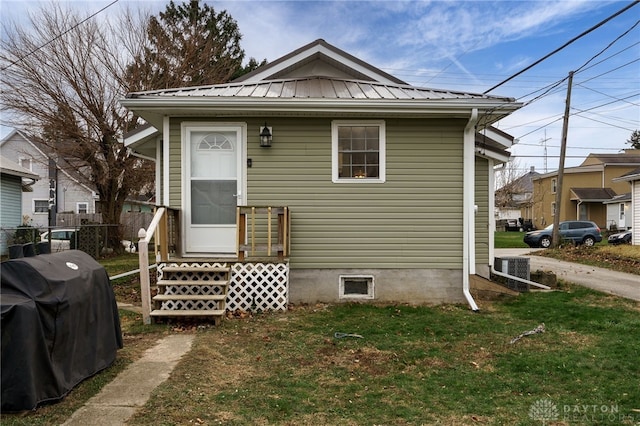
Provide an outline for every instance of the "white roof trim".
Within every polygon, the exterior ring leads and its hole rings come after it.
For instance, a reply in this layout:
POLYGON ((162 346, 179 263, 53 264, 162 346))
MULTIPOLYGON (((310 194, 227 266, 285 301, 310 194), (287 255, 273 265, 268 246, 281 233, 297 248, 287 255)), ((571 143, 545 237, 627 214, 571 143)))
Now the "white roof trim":
POLYGON ((626 176, 622 176, 617 178, 612 179, 613 182, 622 182, 624 181, 631 182, 640 180, 640 173, 634 173, 636 174, 631 174, 626 176))
POLYGON ((307 49, 285 60, 280 63, 267 68, 263 72, 259 72, 252 76, 247 82, 253 82, 262 81, 266 79, 270 76, 282 71, 318 53, 322 54, 341 63, 346 66, 362 74, 368 76, 376 82, 392 84, 398 84, 397 82, 389 79, 381 74, 373 72, 373 70, 355 62, 320 44, 315 44, 307 49))
POLYGON ((30 171, 11 160, 5 157, 0 155, 0 171, 4 174, 21 177, 22 178, 27 178, 35 180, 39 180, 40 176, 30 171))
POLYGON ((495 160, 499 162, 505 163, 510 160, 510 156, 508 152, 504 154, 499 153, 494 151, 479 147, 475 147, 475 155, 483 158, 487 158, 495 160))
POLYGON ((481 130, 480 133, 486 136, 505 147, 505 149, 510 147, 514 145, 514 141, 513 137, 507 137, 503 132, 497 131, 492 127, 488 127, 481 130))
POLYGON ((134 146, 140 143, 144 143, 147 139, 151 138, 160 134, 159 130, 152 126, 148 126, 148 127, 128 137, 124 138, 124 145, 127 147, 134 146))

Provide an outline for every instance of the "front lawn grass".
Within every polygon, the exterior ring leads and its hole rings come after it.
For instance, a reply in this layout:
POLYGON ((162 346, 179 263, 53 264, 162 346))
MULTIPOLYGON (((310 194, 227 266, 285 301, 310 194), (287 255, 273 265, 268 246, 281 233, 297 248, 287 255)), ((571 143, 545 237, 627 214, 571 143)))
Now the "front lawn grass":
POLYGON ((529 246, 523 242, 524 232, 494 232, 494 248, 528 248, 529 246))
POLYGON ((171 376, 129 423, 138 425, 177 424, 284 424, 404 425, 409 424, 505 424, 538 425, 542 419, 551 424, 570 424, 579 415, 581 424, 635 424, 640 418, 640 388, 637 382, 640 371, 640 304, 578 287, 567 287, 562 291, 523 294, 514 300, 481 304, 481 313, 473 313, 464 305, 446 305, 433 307, 383 306, 360 304, 296 307, 283 314, 258 314, 246 319, 227 319, 221 327, 199 330, 193 350, 183 358, 171 376), (510 345, 510 339, 544 322, 547 332, 528 336, 510 345), (530 409, 543 403, 555 407, 548 418, 530 409), (356 333, 364 337, 334 338, 336 332, 356 333))

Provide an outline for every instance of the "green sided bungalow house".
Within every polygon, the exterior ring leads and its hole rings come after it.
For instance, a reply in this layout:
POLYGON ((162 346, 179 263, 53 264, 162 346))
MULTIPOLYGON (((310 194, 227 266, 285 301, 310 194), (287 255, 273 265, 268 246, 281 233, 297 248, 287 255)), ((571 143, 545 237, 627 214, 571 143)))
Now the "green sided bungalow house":
POLYGON ((364 301, 430 304, 462 302, 478 310, 468 287, 474 275, 488 277, 493 255, 493 167, 508 160, 513 138, 490 125, 523 106, 508 97, 414 87, 319 39, 230 83, 130 93, 120 103, 149 123, 124 136, 126 146, 142 157, 155 160, 158 214, 167 218, 154 234, 159 253, 159 286, 152 315, 203 315, 212 310, 286 309, 288 303, 364 301), (216 289, 206 288, 201 281, 216 280, 225 284, 216 289), (167 282, 175 279, 186 282, 180 289, 167 282))

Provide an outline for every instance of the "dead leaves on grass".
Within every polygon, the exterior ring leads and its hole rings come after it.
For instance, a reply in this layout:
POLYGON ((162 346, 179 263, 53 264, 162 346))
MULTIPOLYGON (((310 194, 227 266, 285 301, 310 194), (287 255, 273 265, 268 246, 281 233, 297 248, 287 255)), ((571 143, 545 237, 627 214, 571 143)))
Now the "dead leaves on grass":
POLYGON ((640 274, 640 251, 633 246, 612 246, 592 247, 568 245, 559 249, 541 251, 536 253, 538 255, 566 261, 602 267, 622 272, 636 274, 640 274))
POLYGON ((319 361, 327 367, 341 367, 346 369, 351 372, 359 371, 368 375, 377 376, 388 374, 388 369, 384 367, 392 360, 398 360, 398 355, 394 353, 367 346, 355 349, 346 349, 338 346, 333 342, 328 342, 325 340, 326 345, 321 348, 317 351, 319 361))

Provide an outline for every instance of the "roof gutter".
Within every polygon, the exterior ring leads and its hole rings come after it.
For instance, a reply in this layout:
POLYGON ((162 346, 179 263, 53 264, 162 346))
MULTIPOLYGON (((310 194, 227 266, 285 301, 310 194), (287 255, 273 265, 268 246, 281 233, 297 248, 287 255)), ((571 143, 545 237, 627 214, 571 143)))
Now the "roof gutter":
POLYGON ((476 259, 475 254, 475 130, 478 119, 478 109, 474 107, 471 111, 471 115, 464 130, 463 141, 463 224, 463 293, 471 309, 475 312, 480 311, 470 292, 470 275, 475 273, 475 263, 476 259))

